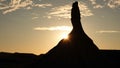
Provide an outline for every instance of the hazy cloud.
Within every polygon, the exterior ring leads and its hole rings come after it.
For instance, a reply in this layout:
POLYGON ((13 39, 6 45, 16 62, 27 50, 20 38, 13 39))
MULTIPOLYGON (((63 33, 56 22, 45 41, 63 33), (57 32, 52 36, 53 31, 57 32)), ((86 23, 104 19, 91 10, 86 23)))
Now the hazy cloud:
POLYGON ((103 30, 99 31, 96 31, 96 33, 120 33, 120 31, 110 30, 103 30))
POLYGON ((73 29, 69 26, 53 26, 51 27, 35 27, 34 30, 38 30, 45 31, 45 30, 52 31, 69 31, 73 29))
MULTIPOLYGON (((70 4, 66 5, 65 5, 53 8, 52 9, 48 14, 48 15, 60 17, 65 18, 70 18, 71 16, 70 15, 72 6, 71 8, 71 4, 69 5, 70 4)), ((79 2, 79 6, 81 9, 80 8, 81 12, 81 15, 84 16, 89 16, 93 15, 93 14, 89 8, 87 7, 85 3, 81 2, 79 2)))
POLYGON ((46 15, 48 16, 43 16, 43 18, 51 19, 52 17, 49 15, 50 16, 46 15))
POLYGON ((120 0, 109 0, 109 1, 107 5, 111 8, 115 8, 120 7, 120 0))
POLYGON ((92 8, 103 8, 105 6, 100 5, 96 5, 92 8))
POLYGON ((25 8, 28 9, 28 10, 33 8, 30 7, 25 8))
POLYGON ((92 12, 85 3, 81 2, 79 2, 79 5, 82 17, 83 16, 90 16, 94 15, 92 12))
POLYGON ((60 17, 66 18, 70 18, 70 14, 71 6, 69 5, 63 5, 65 6, 61 6, 57 7, 51 9, 53 10, 49 10, 51 11, 47 14, 50 15, 60 17))
POLYGON ((34 17, 31 19, 38 19, 40 17, 34 17))
POLYGON ((3 12, 3 14, 5 14, 11 12, 16 11, 16 10, 21 8, 32 9, 31 7, 39 7, 44 8, 50 6, 52 6, 52 4, 38 4, 37 2, 37 4, 32 1, 34 0, 9 0, 11 1, 4 0, 0 0, 0 10, 4 11, 3 12))
POLYGON ((0 0, 0 2, 6 1, 4 0, 0 0))
POLYGON ((52 6, 52 4, 36 4, 33 6, 38 7, 45 8, 49 6, 52 6))
MULTIPOLYGON (((34 7, 44 8, 52 6, 52 4, 48 3, 44 3, 44 4, 40 2, 40 1, 42 0, 38 0, 39 2, 35 2, 34 0, 0 0, 0 9, 3 13, 4 14, 15 11, 18 9, 23 8, 29 9, 28 10, 33 8, 34 7)), ((120 7, 120 0, 88 0, 92 5, 94 9, 102 8, 107 7, 112 8, 116 8, 120 7)), ((48 15, 53 16, 61 17, 66 18, 70 18, 70 16, 71 4, 66 5, 60 6, 59 6, 52 9, 50 11, 48 14, 48 15)), ((81 15, 84 16, 92 16, 93 14, 91 10, 89 8, 87 3, 81 1, 79 2, 79 6, 81 9, 81 15)))
POLYGON ((32 0, 11 0, 9 4, 7 6, 7 4, 4 6, 0 8, 4 8, 4 10, 3 14, 5 14, 16 10, 21 8, 26 7, 30 5, 32 5, 33 1, 32 3, 32 0))
POLYGON ((88 0, 92 3, 90 4, 94 4, 92 5, 96 4, 96 0, 88 0))
POLYGON ((99 3, 100 0, 89 0, 91 3, 94 9, 95 8, 100 8, 107 7, 112 8, 116 8, 120 7, 120 0, 101 0, 101 3, 100 1, 99 3))
MULTIPOLYGON (((105 6, 103 5, 101 5, 101 4, 96 1, 98 0, 89 0, 91 3, 93 7, 93 8, 97 9, 98 8, 103 8, 105 6)), ((106 3, 104 3, 105 1, 106 0, 102 0, 104 4, 106 3)))

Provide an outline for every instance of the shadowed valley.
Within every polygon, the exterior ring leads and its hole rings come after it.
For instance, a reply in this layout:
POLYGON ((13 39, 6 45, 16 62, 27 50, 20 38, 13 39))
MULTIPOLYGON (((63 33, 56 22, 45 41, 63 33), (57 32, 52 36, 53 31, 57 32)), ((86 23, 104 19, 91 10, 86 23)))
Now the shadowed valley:
POLYGON ((72 5, 71 14, 71 23, 73 27, 72 31, 68 34, 69 38, 70 39, 64 39, 60 40, 58 44, 46 53, 44 54, 38 55, 23 53, 25 54, 19 53, 5 53, 1 52, 0 55, 0 68, 32 68, 49 67, 78 67, 82 68, 99 67, 120 67, 119 62, 120 64, 120 50, 101 50, 95 45, 93 41, 85 32, 82 27, 81 17, 80 10, 78 6, 78 2, 74 2, 72 5))

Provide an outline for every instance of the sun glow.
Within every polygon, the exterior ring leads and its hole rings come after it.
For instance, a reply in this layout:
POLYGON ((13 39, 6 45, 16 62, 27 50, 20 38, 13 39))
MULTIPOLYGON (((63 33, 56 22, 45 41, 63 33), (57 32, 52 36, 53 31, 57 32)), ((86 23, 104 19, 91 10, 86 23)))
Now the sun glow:
POLYGON ((62 35, 63 39, 68 39, 69 38, 67 34, 64 34, 62 35))
POLYGON ((62 33, 60 37, 63 39, 69 39, 68 33, 66 32, 64 33, 62 33))

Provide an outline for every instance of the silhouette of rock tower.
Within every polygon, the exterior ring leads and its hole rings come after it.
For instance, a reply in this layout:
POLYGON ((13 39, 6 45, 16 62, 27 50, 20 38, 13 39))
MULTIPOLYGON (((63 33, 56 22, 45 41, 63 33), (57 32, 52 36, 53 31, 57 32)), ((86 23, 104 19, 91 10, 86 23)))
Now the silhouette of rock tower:
POLYGON ((86 64, 90 64, 88 63, 94 60, 96 60, 96 58, 98 54, 99 49, 98 48, 93 42, 86 34, 83 29, 81 23, 80 11, 78 6, 78 2, 74 2, 72 6, 71 15, 71 22, 73 26, 73 28, 71 32, 69 34, 69 39, 67 40, 63 39, 53 48, 45 54, 45 60, 42 62, 46 63, 46 61, 49 65, 49 63, 52 64, 50 63, 57 64, 63 64, 67 65, 65 64, 72 65, 77 65, 85 63, 86 64))
POLYGON ((71 42, 75 47, 75 49, 76 47, 79 53, 80 51, 79 55, 80 53, 82 55, 84 59, 89 60, 90 58, 90 60, 94 59, 96 55, 98 55, 99 48, 98 50, 98 48, 94 43, 91 38, 87 36, 88 35, 84 32, 81 22, 81 18, 80 11, 78 6, 78 2, 77 1, 73 3, 71 13, 71 22, 73 26, 73 29, 69 35, 70 37, 71 42))

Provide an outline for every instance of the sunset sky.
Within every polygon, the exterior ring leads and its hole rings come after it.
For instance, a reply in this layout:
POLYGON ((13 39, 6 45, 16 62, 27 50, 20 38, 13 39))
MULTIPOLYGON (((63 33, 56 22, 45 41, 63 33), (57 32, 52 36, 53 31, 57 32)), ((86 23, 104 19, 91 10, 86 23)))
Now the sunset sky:
POLYGON ((113 49, 120 50, 120 0, 0 0, 0 52, 8 52, 15 53, 13 52, 27 53, 31 53, 38 54, 45 53, 55 46, 56 46, 58 42, 62 39, 64 35, 68 34, 72 29, 72 25, 70 19, 70 15, 72 3, 75 1, 78 1, 81 12, 82 22, 83 27, 86 33, 94 42, 99 48, 100 49, 113 49))

